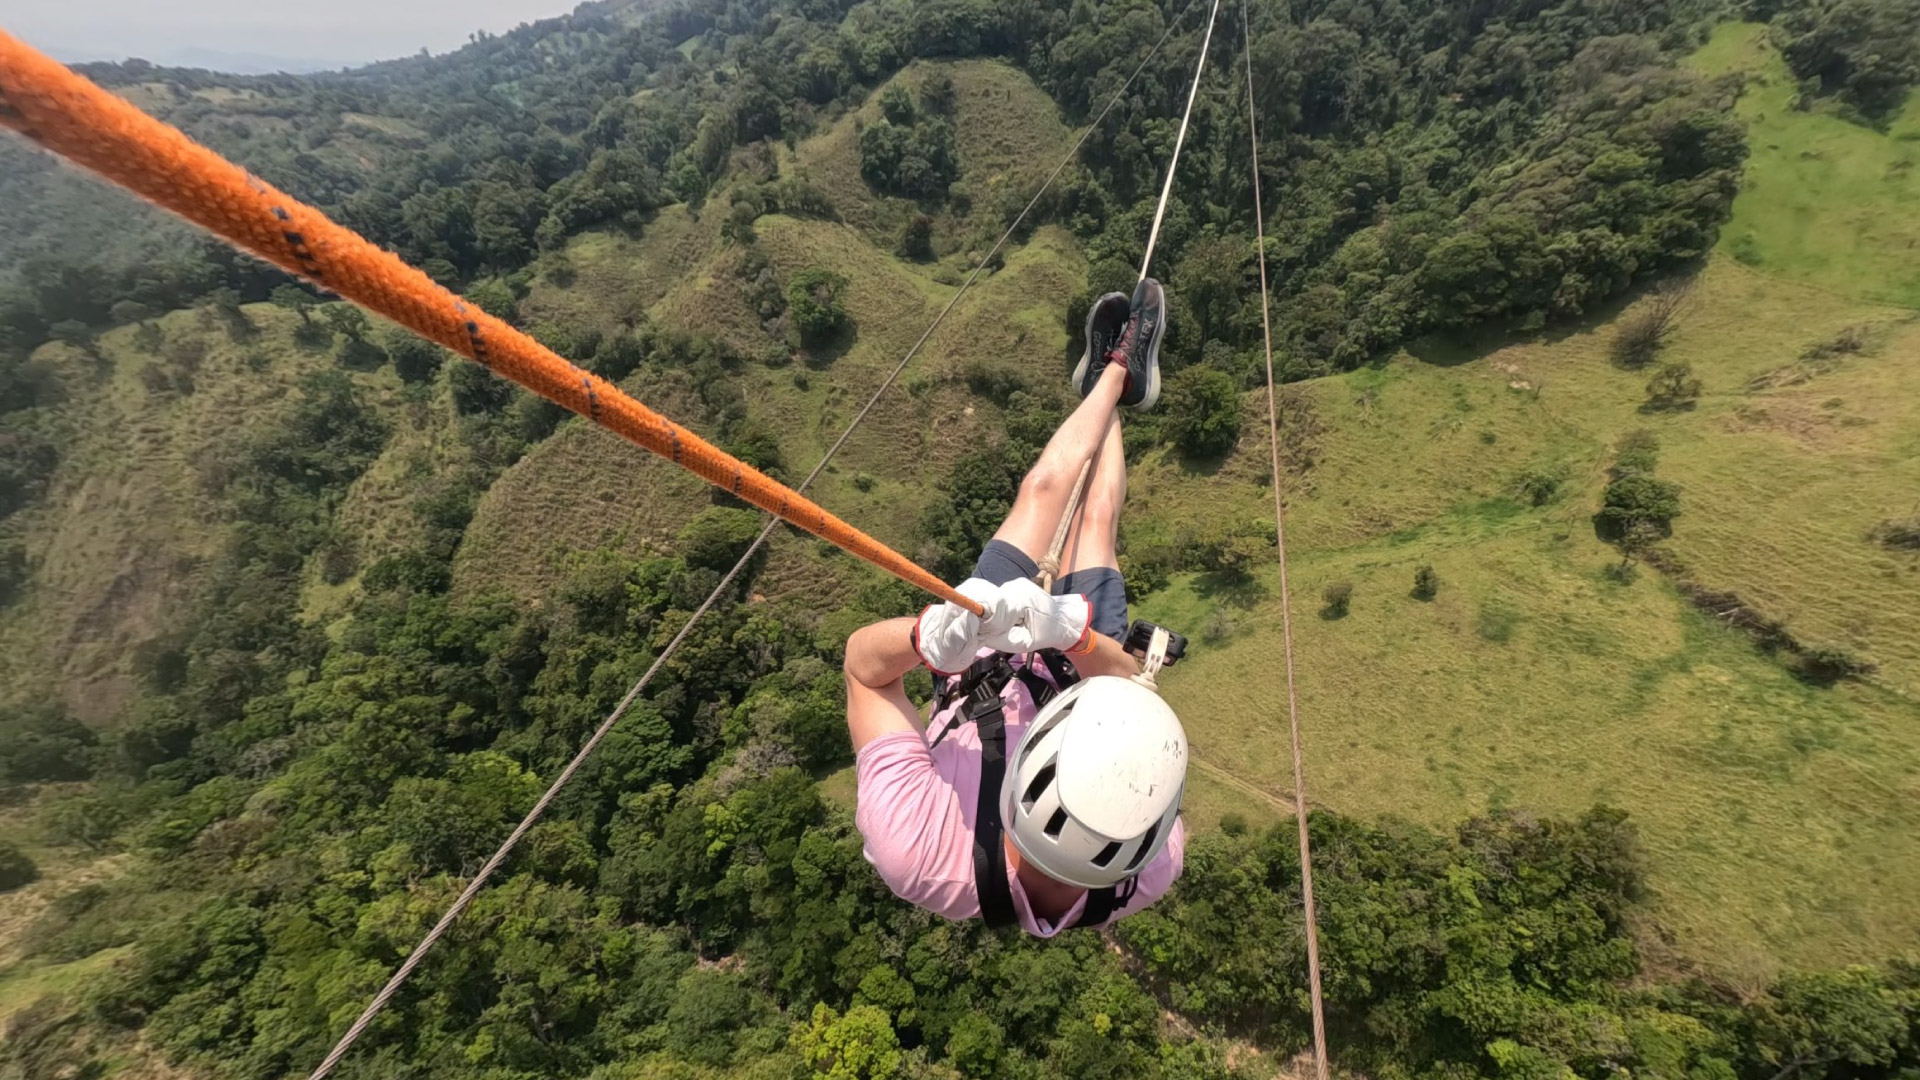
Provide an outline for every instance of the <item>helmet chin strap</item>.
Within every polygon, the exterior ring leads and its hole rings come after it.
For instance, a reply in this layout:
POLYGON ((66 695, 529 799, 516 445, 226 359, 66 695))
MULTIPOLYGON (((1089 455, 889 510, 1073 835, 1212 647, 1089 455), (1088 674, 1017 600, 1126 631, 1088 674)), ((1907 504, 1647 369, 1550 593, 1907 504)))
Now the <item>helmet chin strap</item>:
POLYGON ((1166 662, 1166 654, 1170 641, 1170 632, 1164 628, 1155 627, 1140 672, 1130 677, 1135 682, 1157 693, 1157 685, 1155 677, 1166 662))

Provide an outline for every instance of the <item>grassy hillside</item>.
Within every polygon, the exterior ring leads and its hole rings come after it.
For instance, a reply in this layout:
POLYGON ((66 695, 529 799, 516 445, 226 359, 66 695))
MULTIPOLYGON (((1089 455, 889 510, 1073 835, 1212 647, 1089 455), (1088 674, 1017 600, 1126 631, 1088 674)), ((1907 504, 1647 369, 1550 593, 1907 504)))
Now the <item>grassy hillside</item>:
MULTIPOLYGON (((1668 418, 1640 414, 1644 380, 1607 362, 1608 324, 1557 341, 1506 346, 1462 364, 1443 367, 1410 355, 1311 388, 1329 435, 1310 490, 1294 495, 1289 520, 1301 689, 1312 799, 1343 811, 1443 823, 1491 806, 1562 813, 1600 801, 1629 809, 1642 830, 1663 928, 1688 959, 1745 979, 1839 954, 1862 960, 1900 948, 1920 928, 1915 807, 1920 781, 1912 612, 1920 609, 1920 560, 1871 547, 1864 534, 1919 478, 1910 449, 1920 427, 1911 396, 1888 393, 1920 359, 1920 331, 1903 328, 1877 355, 1857 358, 1815 387, 1745 393, 1745 381, 1796 356, 1799 337, 1819 327, 1899 314, 1835 303, 1815 290, 1771 282, 1727 260, 1710 267, 1670 356, 1690 361, 1712 390, 1695 412, 1668 418), (1595 538, 1591 520, 1614 442, 1641 427, 1663 439, 1662 474, 1681 482, 1684 509, 1669 547, 1704 584, 1738 593, 1808 637, 1836 636, 1882 663, 1882 681, 1820 690, 1798 681, 1739 634, 1703 615, 1654 572, 1621 586, 1603 573, 1619 554, 1595 538), (1745 418, 1783 413, 1810 394, 1843 402, 1827 412, 1848 441, 1814 445, 1745 418), (1555 463, 1570 477, 1558 501, 1535 510, 1512 492, 1521 468, 1555 463), (1338 580, 1354 584, 1351 614, 1337 620, 1320 616, 1322 588, 1338 580), (1415 568, 1432 564, 1443 584, 1431 603, 1410 597, 1415 568)), ((1279 794, 1290 790, 1277 603, 1270 571, 1254 600, 1189 578, 1147 599, 1142 614, 1193 629, 1226 618, 1227 639, 1197 653, 1168 685, 1168 697, 1190 724, 1198 758, 1279 794)), ((1184 519, 1233 501, 1251 513, 1257 491, 1166 467, 1135 490, 1134 514, 1184 519)), ((1260 455, 1256 434, 1243 441, 1239 456, 1260 455)))
MULTIPOLYGON (((1723 28, 1697 62, 1762 72, 1742 106, 1755 125, 1756 154, 1722 251, 1704 271, 1663 360, 1690 363, 1707 393, 1690 412, 1645 413, 1646 375, 1615 368, 1608 351, 1618 318, 1532 341, 1415 349, 1355 373, 1308 384, 1324 433, 1321 464, 1291 493, 1289 523, 1311 798, 1343 811, 1443 823, 1491 806, 1560 813, 1601 801, 1631 810, 1647 847, 1660 929, 1684 960, 1750 983, 1783 965, 1869 959, 1905 947, 1920 929, 1920 655, 1920 557, 1872 543, 1874 525, 1910 514, 1920 483, 1920 328, 1909 310, 1869 302, 1919 300, 1890 269, 1904 264, 1901 225, 1920 203, 1905 183, 1878 183, 1905 142, 1824 116, 1774 109, 1782 70, 1751 27, 1723 28), (1659 573, 1622 586, 1603 573, 1620 555, 1596 537, 1592 520, 1617 441, 1643 428, 1662 442, 1660 475, 1681 484, 1683 512, 1666 547, 1686 578, 1738 596, 1806 642, 1839 645, 1879 665, 1873 680, 1823 690, 1798 681, 1736 631, 1697 610, 1659 573), (1524 468, 1566 476, 1559 499, 1539 509, 1523 504, 1514 482, 1524 468), (1803 364, 1802 353, 1857 326, 1866 348, 1827 364, 1803 364), (1338 580, 1354 585, 1351 615, 1322 618, 1320 592, 1338 580), (1409 596, 1416 567, 1432 564, 1443 584, 1431 603, 1409 596), (1819 214, 1796 220, 1779 203, 1786 191, 1819 214), (1831 169, 1803 168, 1800 150, 1817 143, 1831 169), (1760 258, 1748 258, 1742 222, 1776 225, 1755 233, 1760 258), (1872 192, 1848 185, 1871 174, 1872 192)), ((1170 679, 1167 694, 1190 724, 1198 758, 1276 794, 1290 790, 1277 603, 1270 571, 1251 591, 1186 577, 1140 606, 1148 617, 1226 635, 1170 679)), ((1264 404, 1250 399, 1248 433, 1225 465, 1198 470, 1164 459, 1133 484, 1130 527, 1145 536, 1197 521, 1261 517, 1264 404)))
MULTIPOLYGON (((115 715, 135 691, 130 658, 137 645, 175 630, 205 581, 205 570, 227 538, 218 497, 238 448, 307 373, 335 366, 334 349, 308 350, 293 344, 294 313, 260 303, 245 310, 256 331, 236 341, 211 309, 176 311, 154 321, 162 342, 155 352, 140 346, 133 327, 107 332, 88 350, 55 343, 35 354, 62 387, 53 425, 60 433, 64 456, 46 495, 21 525, 35 586, 0 618, 0 687, 0 700, 53 684, 74 716, 96 723, 115 715)), ((398 379, 387 371, 352 375, 383 412, 399 410, 398 379)))
POLYGON ((1768 39, 1765 26, 1728 23, 1690 61, 1695 68, 1711 74, 1736 74, 1747 82, 1737 110, 1750 130, 1748 173, 1732 218, 1721 234, 1721 250, 1765 272, 1795 277, 1855 298, 1912 307, 1920 306, 1920 265, 1913 256, 1920 245, 1920 223, 1911 211, 1920 201, 1920 101, 1911 100, 1878 131, 1846 119, 1829 103, 1800 104, 1798 83, 1768 39))

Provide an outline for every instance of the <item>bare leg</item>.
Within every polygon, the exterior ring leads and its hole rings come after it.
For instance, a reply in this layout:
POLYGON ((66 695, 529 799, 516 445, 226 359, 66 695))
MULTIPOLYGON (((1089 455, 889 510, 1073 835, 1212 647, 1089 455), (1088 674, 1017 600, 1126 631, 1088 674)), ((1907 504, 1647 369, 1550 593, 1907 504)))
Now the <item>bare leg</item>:
POLYGON ((1117 568, 1117 530, 1120 512, 1126 497, 1126 464, 1120 424, 1110 425, 1088 482, 1088 486, 1071 528, 1061 561, 1062 574, 1097 567, 1117 568))
MULTIPOLYGON (((1019 549, 1037 562, 1045 557, 1085 463, 1098 447, 1110 426, 1117 439, 1118 425, 1111 424, 1126 378, 1125 365, 1109 365, 1090 394, 1061 425, 1022 482, 1014 505, 994 537, 1019 549)), ((1091 489, 1098 480, 1090 480, 1091 489)))

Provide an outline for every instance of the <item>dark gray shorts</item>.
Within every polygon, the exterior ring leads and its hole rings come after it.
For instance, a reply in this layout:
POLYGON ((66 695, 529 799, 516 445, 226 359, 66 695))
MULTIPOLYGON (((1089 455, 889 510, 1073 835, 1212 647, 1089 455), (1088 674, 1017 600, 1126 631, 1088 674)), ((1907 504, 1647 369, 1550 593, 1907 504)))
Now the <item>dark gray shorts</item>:
MULTIPOLYGON (((1107 567, 1094 567, 1073 572, 1056 579, 1051 590, 1054 595, 1085 595, 1090 602, 1092 629, 1123 643, 1129 624, 1126 596, 1122 577, 1117 570, 1107 567)), ((974 576, 997 585, 1021 578, 1037 578, 1038 564, 1016 547, 1002 540, 990 540, 976 564, 974 576)))

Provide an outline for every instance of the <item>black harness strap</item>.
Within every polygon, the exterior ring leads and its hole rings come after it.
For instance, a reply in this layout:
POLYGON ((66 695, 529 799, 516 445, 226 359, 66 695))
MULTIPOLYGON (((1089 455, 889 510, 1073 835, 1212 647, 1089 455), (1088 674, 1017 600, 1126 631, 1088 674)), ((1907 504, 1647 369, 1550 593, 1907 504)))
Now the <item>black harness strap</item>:
POLYGON ((981 778, 977 797, 973 852, 976 888, 983 921, 991 929, 1013 925, 1017 921, 1007 871, 998 801, 1006 767, 1004 714, 1000 696, 1005 681, 984 680, 974 687, 966 708, 967 718, 976 724, 981 740, 981 778))
MULTIPOLYGON (((1009 681, 1018 677, 1040 708, 1079 678, 1069 662, 1052 652, 1038 654, 1055 681, 1050 683, 1024 665, 1016 670, 1002 654, 978 660, 952 687, 937 694, 936 712, 963 694, 968 701, 961 714, 932 740, 932 746, 962 722, 975 723, 982 743, 981 781, 977 799, 973 854, 976 886, 983 922, 994 930, 1017 923, 1007 870, 999 798, 1007 767, 1003 691, 1009 681)), ((1084 906, 1073 928, 1100 926, 1134 897, 1138 882, 1131 877, 1117 885, 1087 890, 1084 906)))

